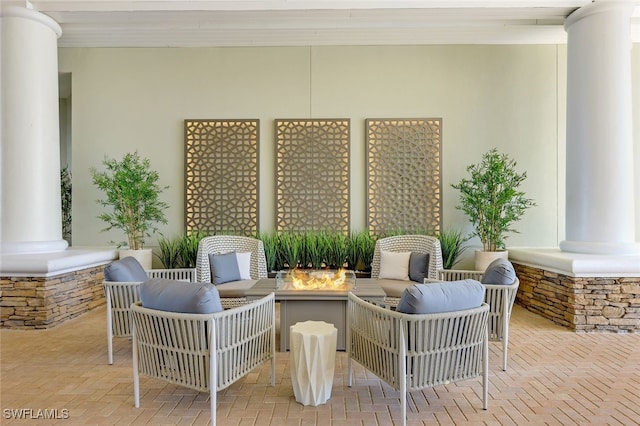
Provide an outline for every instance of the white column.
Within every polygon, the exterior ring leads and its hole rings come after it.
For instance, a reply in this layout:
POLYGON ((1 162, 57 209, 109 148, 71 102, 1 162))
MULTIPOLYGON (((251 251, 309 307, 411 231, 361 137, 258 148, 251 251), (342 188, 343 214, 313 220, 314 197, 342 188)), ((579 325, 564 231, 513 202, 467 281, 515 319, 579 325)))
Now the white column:
POLYGON ((640 245, 635 242, 634 181, 632 124, 630 19, 635 5, 630 1, 596 1, 579 9, 569 16, 565 25, 568 35, 566 175, 566 240, 560 243, 560 248, 567 252, 619 255, 640 253, 640 245))
POLYGON ((57 40, 61 33, 61 28, 54 20, 39 12, 22 7, 6 6, 1 9, 1 53, 2 73, 1 82, 2 98, 1 205, 1 226, 0 230, 1 250, 3 254, 48 252, 64 250, 68 245, 62 238, 61 221, 58 90, 57 40))

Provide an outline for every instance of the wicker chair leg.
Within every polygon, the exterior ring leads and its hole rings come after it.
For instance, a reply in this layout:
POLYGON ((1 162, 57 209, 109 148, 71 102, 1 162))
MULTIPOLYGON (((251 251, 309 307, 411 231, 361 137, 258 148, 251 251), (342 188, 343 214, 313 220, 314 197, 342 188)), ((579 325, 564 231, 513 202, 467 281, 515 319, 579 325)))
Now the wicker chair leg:
POLYGON ((110 294, 107 294, 106 298, 107 302, 107 329, 108 351, 108 364, 113 365, 113 336, 112 315, 112 311, 111 307, 110 294))
POLYGON ((138 352, 136 342, 135 334, 134 333, 133 342, 133 370, 134 392, 134 404, 136 408, 139 408, 140 404, 139 378, 138 363, 138 352))
POLYGON ((274 324, 271 331, 271 379, 271 386, 275 386, 275 380, 276 358, 276 329, 275 325, 276 323, 276 319, 275 308, 272 315, 272 324, 274 324))
POLYGON ((399 378, 401 405, 402 426, 406 426, 407 410, 407 377, 409 373, 407 366, 407 356, 405 336, 405 329, 401 323, 399 331, 399 339, 400 353, 399 351, 400 366, 399 370, 402 374, 399 378))
POLYGON ((503 322, 503 333, 502 337, 503 355, 503 371, 507 371, 507 359, 508 343, 509 323, 510 317, 508 296, 507 298, 506 292, 503 298, 504 307, 503 308, 504 315, 502 320, 503 322))
POLYGON ((488 335, 485 335, 485 338, 483 352, 483 380, 482 378, 483 384, 483 409, 486 410, 488 409, 488 390, 489 380, 488 376, 489 366, 489 350, 488 335))

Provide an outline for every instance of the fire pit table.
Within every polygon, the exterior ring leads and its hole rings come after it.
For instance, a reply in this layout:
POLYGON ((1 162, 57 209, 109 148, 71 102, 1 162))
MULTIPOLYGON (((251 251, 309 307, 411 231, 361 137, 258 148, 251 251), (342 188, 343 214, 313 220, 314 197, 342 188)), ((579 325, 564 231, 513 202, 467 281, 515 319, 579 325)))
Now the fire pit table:
POLYGON ((338 331, 337 342, 337 350, 346 350, 347 298, 348 293, 352 292, 362 298, 381 303, 384 303, 385 293, 375 280, 365 279, 356 281, 354 271, 310 271, 297 271, 308 276, 302 277, 303 281, 317 279, 321 273, 332 274, 335 279, 341 280, 340 273, 345 272, 345 278, 342 284, 331 283, 326 286, 317 285, 317 281, 313 284, 295 286, 294 277, 287 271, 279 271, 275 279, 261 279, 249 290, 245 294, 248 300, 255 300, 274 292, 276 301, 280 302, 280 351, 289 351, 289 336, 290 326, 302 321, 324 321, 335 325, 338 331))

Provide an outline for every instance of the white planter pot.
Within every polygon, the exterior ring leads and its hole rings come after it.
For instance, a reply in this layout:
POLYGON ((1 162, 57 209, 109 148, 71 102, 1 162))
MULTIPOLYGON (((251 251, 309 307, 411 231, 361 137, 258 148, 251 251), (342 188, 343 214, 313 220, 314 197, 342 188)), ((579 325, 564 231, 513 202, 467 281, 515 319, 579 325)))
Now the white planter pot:
POLYGON ((477 250, 475 252, 475 270, 481 271, 485 271, 488 265, 496 259, 501 258, 508 259, 508 250, 499 251, 491 252, 487 251, 477 250))
POLYGON ((149 270, 152 269, 152 249, 131 250, 127 249, 119 249, 119 255, 120 259, 129 256, 136 258, 141 265, 142 265, 145 270, 149 270))

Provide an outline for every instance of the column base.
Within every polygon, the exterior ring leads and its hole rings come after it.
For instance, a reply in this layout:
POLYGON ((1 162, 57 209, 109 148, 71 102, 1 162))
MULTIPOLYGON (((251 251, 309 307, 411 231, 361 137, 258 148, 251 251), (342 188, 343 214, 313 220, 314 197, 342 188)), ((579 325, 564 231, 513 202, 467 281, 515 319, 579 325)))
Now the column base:
POLYGON ((0 247, 1 247, 0 251, 4 254, 14 254, 47 253, 63 251, 67 249, 69 243, 65 240, 53 240, 49 241, 34 241, 12 242, 3 242, 0 247))
POLYGON ((0 328, 35 329, 50 328, 104 304, 105 298, 102 284, 104 265, 117 257, 117 251, 113 249, 90 249, 71 249, 53 253, 27 254, 12 254, 0 253, 0 289, 2 293, 2 305, 0 309, 0 328))
POLYGON ((640 333, 640 317, 638 317, 638 300, 640 300, 640 255, 603 255, 561 252, 558 248, 510 248, 510 258, 513 262, 520 282, 516 300, 518 304, 558 324, 579 332, 597 332, 640 333))
POLYGON ((563 252, 605 255, 627 255, 640 254, 640 243, 614 243, 598 242, 576 241, 565 240, 565 241, 560 242, 559 247, 563 252))

